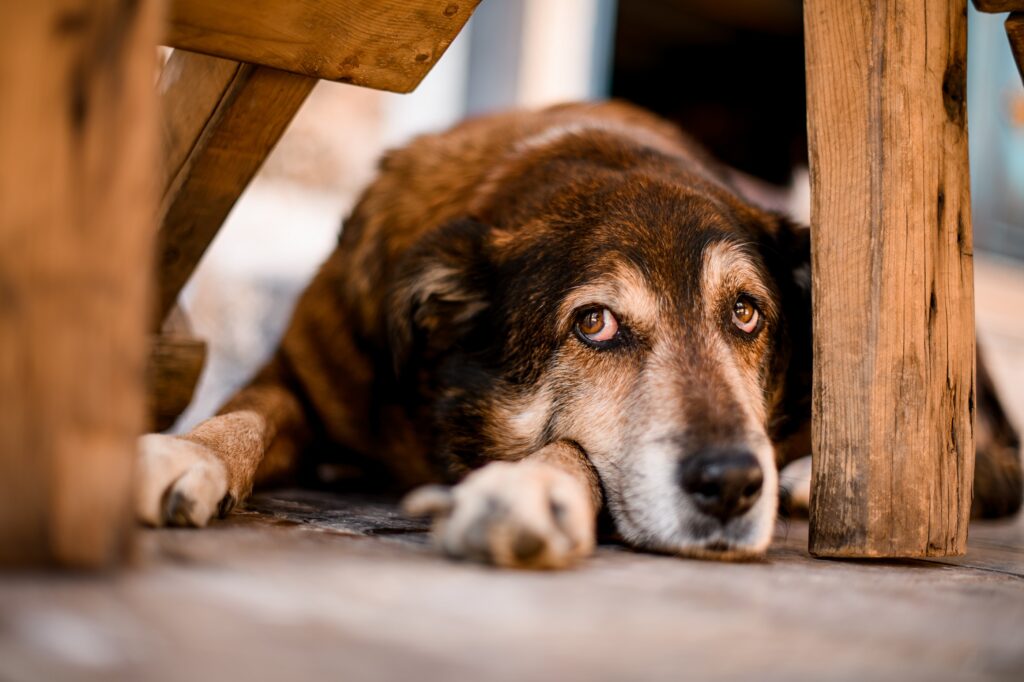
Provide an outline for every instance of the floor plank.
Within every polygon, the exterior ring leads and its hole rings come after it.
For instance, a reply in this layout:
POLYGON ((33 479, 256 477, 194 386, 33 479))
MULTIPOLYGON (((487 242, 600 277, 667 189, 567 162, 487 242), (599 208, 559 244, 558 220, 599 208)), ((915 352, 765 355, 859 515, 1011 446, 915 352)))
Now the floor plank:
POLYGON ((862 562, 814 560, 806 553, 807 527, 801 520, 780 525, 775 545, 764 562, 725 564, 639 554, 615 545, 602 545, 593 558, 575 570, 558 573, 504 571, 446 560, 429 546, 423 524, 405 519, 386 501, 303 491, 284 491, 257 497, 249 510, 205 531, 144 531, 133 570, 112 578, 23 575, 0 582, 0 679, 126 679, 299 678, 344 673, 346 679, 594 679, 824 679, 878 678, 897 674, 903 679, 1019 679, 1024 672, 1024 563, 1021 522, 975 526, 968 557, 950 561, 862 562))
MULTIPOLYGON (((205 530, 140 531, 132 567, 116 575, 8 574, 0 578, 0 680, 163 680, 339 678, 349 680, 823 680, 1024 680, 1024 519, 972 524, 966 557, 920 561, 834 561, 809 558, 806 521, 781 522, 766 561, 726 564, 636 553, 615 544, 602 544, 593 557, 571 571, 550 573, 504 571, 445 559, 430 546, 425 524, 401 517, 392 501, 293 489, 258 495, 246 509, 205 530)), ((1024 374, 1024 323, 1014 321, 1024 299, 1024 274, 999 262, 980 261, 978 324, 1012 414, 1021 422, 1024 388, 1014 377, 1024 374)))

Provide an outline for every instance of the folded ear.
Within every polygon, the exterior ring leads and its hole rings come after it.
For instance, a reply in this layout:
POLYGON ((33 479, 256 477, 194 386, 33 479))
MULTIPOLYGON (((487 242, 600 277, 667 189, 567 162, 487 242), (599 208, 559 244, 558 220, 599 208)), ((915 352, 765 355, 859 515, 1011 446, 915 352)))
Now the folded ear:
POLYGON ((475 319, 489 304, 490 275, 486 255, 487 226, 471 218, 463 218, 432 231, 411 248, 401 263, 395 285, 389 294, 388 332, 396 373, 401 375, 415 352, 427 360, 449 349, 469 332, 475 319))
POLYGON ((762 253, 776 281, 781 296, 783 324, 777 340, 779 366, 775 369, 783 376, 771 430, 780 464, 810 453, 810 430, 813 350, 811 306, 810 229, 774 212, 769 217, 771 225, 762 244, 762 253))
POLYGON ((806 306, 809 315, 811 285, 810 276, 811 257, 810 248, 810 229, 793 221, 783 214, 769 213, 767 219, 770 223, 761 246, 763 254, 777 281, 784 294, 796 293, 801 306, 806 306))

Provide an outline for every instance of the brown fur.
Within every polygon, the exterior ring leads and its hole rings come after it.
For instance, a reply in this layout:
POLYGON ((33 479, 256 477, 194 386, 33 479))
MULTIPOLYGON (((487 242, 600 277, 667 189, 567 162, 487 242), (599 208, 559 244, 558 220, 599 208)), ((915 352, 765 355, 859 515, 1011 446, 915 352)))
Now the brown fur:
MULTIPOLYGON (((558 519, 592 515, 607 503, 629 542, 654 549, 725 557, 763 550, 764 522, 730 521, 728 532, 690 513, 686 500, 672 530, 660 530, 657 510, 634 492, 648 478, 610 473, 636 466, 621 446, 632 442, 657 464, 661 451, 687 453, 723 444, 770 450, 780 462, 807 453, 810 377, 809 296, 796 273, 807 261, 807 232, 745 201, 730 185, 730 176, 674 128, 646 113, 623 104, 573 105, 471 120, 444 134, 425 136, 382 159, 379 174, 346 221, 338 246, 299 301, 291 324, 271 362, 214 417, 183 438, 206 449, 188 456, 208 467, 210 456, 224 463, 226 485, 221 513, 248 495, 254 485, 294 470, 302 453, 382 464, 401 487, 458 480, 487 461, 530 461, 530 467, 468 478, 452 498, 440 493, 420 496, 411 506, 449 516, 444 544, 452 553, 508 564, 562 566, 588 547, 586 524, 566 528, 558 519), (573 338, 572 313, 583 304, 621 300, 630 342, 614 354, 592 350, 573 338), (749 339, 736 334, 723 314, 740 290, 760 300, 765 332, 749 339), (514 500, 501 503, 502 481, 549 504, 516 510, 514 500), (706 538, 691 547, 668 536, 706 538)), ((1014 432, 999 411, 989 431, 1000 445, 979 452, 979 495, 1004 513, 1020 504, 1020 470, 1014 432)), ((171 478, 156 509, 154 499, 161 482, 141 481, 140 517, 150 522, 206 523, 185 490, 171 478)), ((774 516, 774 500, 759 507, 761 516, 774 516)), ((164 455, 145 450, 154 462, 164 455)))

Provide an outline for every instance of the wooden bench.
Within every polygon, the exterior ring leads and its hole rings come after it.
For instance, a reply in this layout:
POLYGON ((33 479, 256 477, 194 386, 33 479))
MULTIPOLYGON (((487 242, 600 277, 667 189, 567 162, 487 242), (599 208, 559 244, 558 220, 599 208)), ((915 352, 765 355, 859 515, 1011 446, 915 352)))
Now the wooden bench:
POLYGON ((164 32, 157 0, 117 3, 39 1, 0 4, 0 240, 0 563, 104 566, 124 554, 132 527, 129 504, 136 437, 147 428, 145 376, 159 395, 148 404, 163 425, 183 408, 202 363, 203 343, 173 333, 149 337, 145 330, 161 330, 180 291, 236 201, 319 78, 399 92, 414 90, 461 29, 480 0, 171 0, 164 32), (176 47, 153 88, 157 42, 176 47), (155 270, 155 293, 148 284, 155 270))
MULTIPOLYGON (((467 20, 477 1, 393 0, 173 0, 165 42, 176 48, 160 76, 164 164, 156 164, 154 103, 149 69, 159 23, 154 0, 110 8, 79 0, 71 13, 43 0, 0 7, 0 65, 19 64, 18 79, 1 81, 3 102, 33 85, 41 93, 0 111, 0 161, 0 405, 0 560, 99 566, 117 556, 129 536, 128 495, 135 436, 144 428, 142 371, 147 329, 159 329, 196 264, 234 204, 319 77, 402 92, 415 87, 467 20), (155 306, 146 309, 148 254, 154 236, 157 250, 155 306), (57 192, 41 193, 49 174, 58 173, 57 192), (35 59, 50 52, 51 64, 35 59)), ((813 288, 815 313, 814 464, 810 550, 818 556, 876 557, 956 555, 964 552, 973 473, 974 345, 972 254, 965 108, 966 2, 926 0, 844 2, 805 0, 809 134, 813 205, 813 288)), ((1020 61, 1020 14, 1007 23, 1020 61)), ((978 1, 977 5, 1024 9, 1022 1, 978 1)))

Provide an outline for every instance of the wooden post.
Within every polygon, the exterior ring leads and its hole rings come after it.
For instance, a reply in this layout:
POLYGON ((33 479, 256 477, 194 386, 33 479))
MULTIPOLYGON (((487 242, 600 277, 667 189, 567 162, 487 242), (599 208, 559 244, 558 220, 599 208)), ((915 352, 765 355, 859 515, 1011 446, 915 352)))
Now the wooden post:
POLYGON ((957 555, 964 553, 972 492, 975 357, 972 254, 965 100, 966 0, 807 0, 804 4, 812 203, 812 250, 814 321, 813 457, 810 552, 821 557, 908 557, 957 555))
POLYGON ((129 494, 136 439, 145 421, 143 373, 156 188, 155 63, 159 7, 157 1, 113 2, 36 0, 0 3, 0 322, 0 564, 59 564, 83 567, 104 566, 122 554, 131 528, 129 494))

